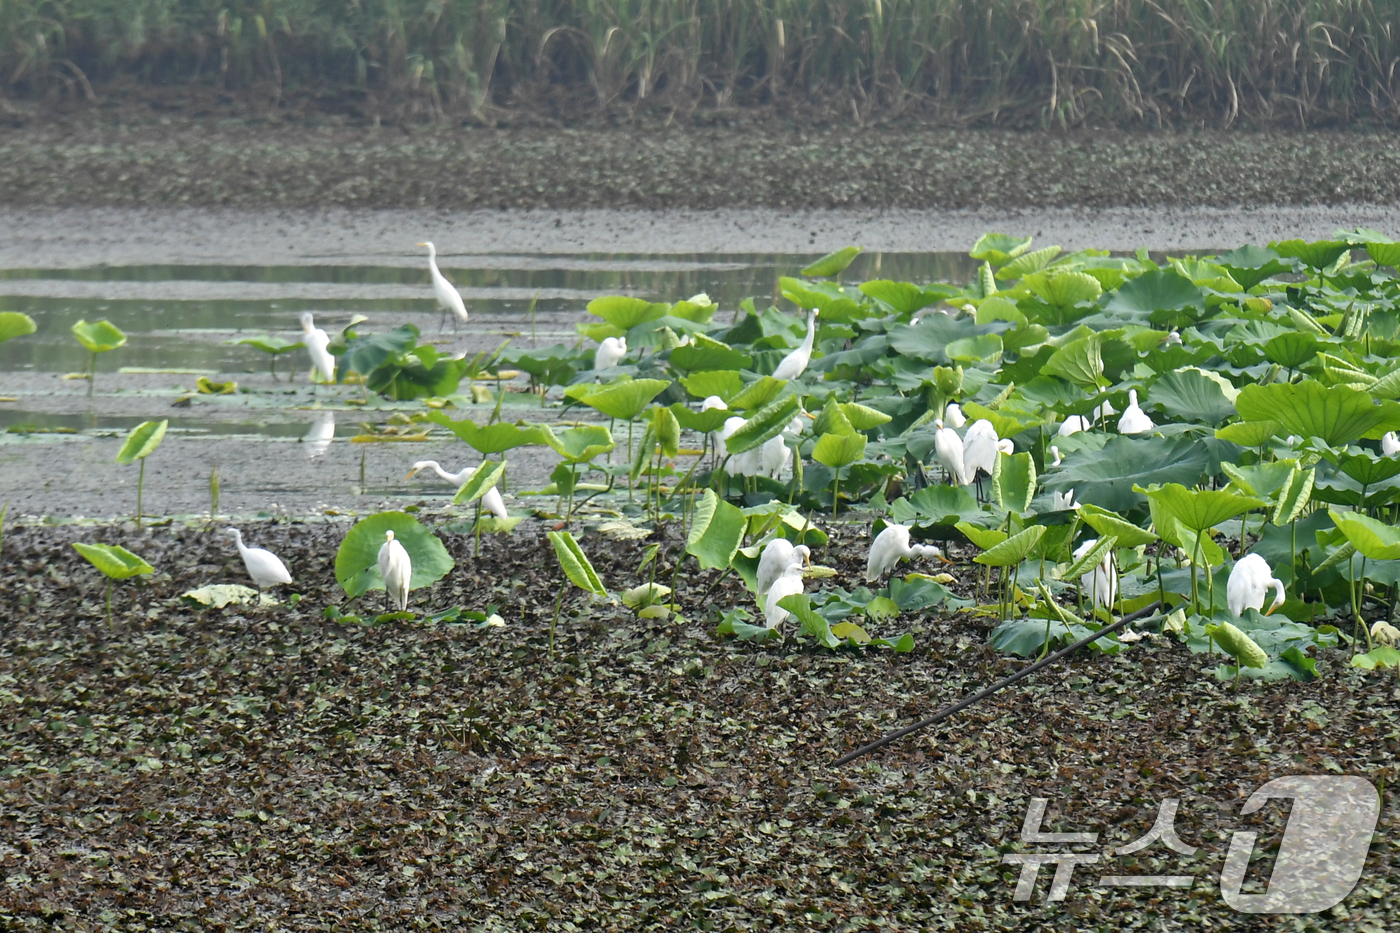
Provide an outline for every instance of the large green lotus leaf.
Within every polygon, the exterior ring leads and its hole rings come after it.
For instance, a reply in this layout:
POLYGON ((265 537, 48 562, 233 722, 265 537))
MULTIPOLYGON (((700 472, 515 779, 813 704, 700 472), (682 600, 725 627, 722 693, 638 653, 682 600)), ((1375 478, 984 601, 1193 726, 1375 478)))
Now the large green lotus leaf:
POLYGON ((1046 532, 1046 527, 1042 525, 1033 525, 976 556, 973 561, 989 566, 999 567, 1016 566, 1028 556, 1046 532))
POLYGON ((691 345, 677 347, 671 351, 670 360, 672 366, 679 370, 687 372, 710 371, 735 371, 748 368, 752 365, 752 357, 721 342, 700 334, 695 334, 691 345))
POLYGON ((435 348, 426 345, 414 348, 405 353, 392 356, 366 376, 366 388, 393 400, 403 401, 419 398, 445 397, 454 393, 471 362, 467 359, 439 358, 435 348))
POLYGON ((547 535, 555 551, 558 562, 568 578, 574 585, 596 596, 607 596, 607 590, 584 551, 570 532, 551 532, 547 535))
POLYGON ((794 395, 787 398, 776 400, 758 411, 748 418, 744 426, 737 430, 725 440, 727 454, 738 454, 758 446, 783 432, 800 410, 800 400, 794 395))
POLYGON ((1375 485, 1400 474, 1400 460, 1388 457, 1377 457, 1369 453, 1354 454, 1338 457, 1337 466, 1342 472, 1364 486, 1375 485))
POLYGON ((1282 526, 1296 520, 1311 498, 1316 473, 1313 468, 1302 468, 1295 466, 1280 491, 1271 520, 1275 525, 1282 526))
POLYGON ((998 296, 995 296, 981 300, 977 305, 976 324, 984 325, 999 321, 1009 322, 1019 328, 1028 321, 1026 315, 1020 311, 1015 301, 1009 298, 998 296))
POLYGON ((1318 353, 1319 345, 1315 334, 1294 331, 1272 337, 1264 344, 1263 350, 1267 359, 1280 366, 1295 370, 1313 359, 1318 353))
POLYGON ((1292 265, 1282 261, 1278 253, 1269 249, 1248 245, 1215 257, 1215 262, 1227 271, 1228 275, 1246 291, 1271 276, 1292 272, 1292 265))
POLYGON ((940 314, 933 314, 922 317, 917 324, 895 326, 889 332, 890 346, 896 353, 936 364, 945 365, 952 362, 947 352, 948 345, 960 339, 991 333, 1002 333, 1011 328, 1009 322, 997 322, 987 325, 978 325, 973 317, 955 318, 940 314))
MULTIPOLYGON (((989 550, 1003 542, 1009 537, 1007 533, 998 529, 990 529, 984 528, 968 520, 963 520, 956 523, 955 527, 965 535, 975 546, 984 551, 989 550)), ((986 518, 986 516, 979 516, 979 518, 986 518)))
POLYGON ((566 394, 612 418, 623 420, 633 420, 663 391, 671 385, 671 380, 645 379, 625 379, 600 387, 596 387, 585 384, 571 387, 566 394))
MULTIPOLYGON (((805 282, 787 277, 780 277, 779 284, 782 296, 804 310, 817 309, 826 323, 845 323, 863 316, 860 305, 854 300, 841 293, 840 287, 832 283, 819 283, 805 282)), ((805 331, 805 316, 802 324, 805 331)))
POLYGON ((1235 294, 1245 290, 1229 274, 1228 270, 1214 263, 1198 259, 1177 259, 1170 264, 1172 268, 1195 284, 1224 294, 1235 294))
POLYGON ((1037 483, 1037 471, 1030 453, 1010 455, 998 453, 994 466, 992 480, 993 496, 1002 511, 1013 511, 1019 513, 1026 511, 1035 495, 1037 483))
POLYGON ((1381 243, 1375 242, 1367 242, 1365 246, 1366 251, 1372 260, 1379 266, 1388 266, 1394 268, 1400 268, 1400 243, 1394 242, 1381 243))
POLYGON ((638 298, 623 296, 603 296, 595 299, 588 304, 587 310, 617 328, 626 331, 637 325, 658 319, 667 314, 671 306, 664 303, 653 303, 638 298))
POLYGON ((1122 513, 1141 505, 1144 500, 1133 488, 1157 483, 1180 482, 1195 483, 1211 466, 1210 452, 1190 437, 1175 438, 1118 436, 1108 441, 1096 456, 1079 458, 1047 477, 1044 482, 1045 488, 1063 491, 1073 487, 1077 502, 1096 504, 1107 510, 1122 513))
POLYGON ((1236 487, 1247 495, 1271 499, 1279 489, 1283 487, 1296 467, 1296 461, 1285 460, 1272 462, 1258 463, 1245 466, 1222 462, 1222 469, 1236 487))
POLYGON ((679 380, 691 396, 700 399, 717 396, 727 403, 744 389, 742 377, 736 372, 718 370, 699 372, 683 377, 679 380))
POLYGON ((1386 645, 1378 645, 1366 653, 1353 656, 1350 662, 1352 666, 1367 670, 1373 670, 1377 668, 1395 668, 1400 667, 1400 650, 1386 645))
POLYGON ((485 459, 466 483, 459 488, 452 501, 453 505, 467 504, 480 498, 497 485, 505 474, 506 465, 504 458, 499 464, 485 459))
POLYGON ((143 559, 123 547, 115 545, 75 542, 71 545, 97 569, 111 579, 125 579, 133 576, 152 573, 154 568, 143 559))
POLYGON ((856 257, 863 251, 863 247, 848 246, 834 252, 827 254, 801 270, 801 275, 815 277, 827 277, 836 275, 845 270, 856 257))
POLYGON ((531 425, 521 422, 514 424, 499 422, 482 426, 467 418, 454 421, 441 411, 430 411, 425 416, 426 420, 444 427, 482 454, 495 454, 521 446, 549 444, 542 425, 531 425))
POLYGON ((967 402, 962 406, 964 414, 970 421, 987 420, 997 432, 999 439, 1012 438, 1029 428, 1043 423, 1023 412, 1008 409, 992 410, 973 402, 967 402))
POLYGON ((822 434, 812 449, 812 458, 836 470, 861 460, 868 440, 863 434, 854 433, 852 434, 822 434))
POLYGON ((1106 313, 1134 320, 1147 320, 1161 324, 1175 324, 1194 319, 1196 315, 1183 313, 1190 309, 1200 313, 1206 310, 1206 293, 1191 281, 1172 270, 1155 270, 1146 273, 1128 282, 1111 295, 1105 307, 1106 313))
POLYGON ((1220 384, 1200 370, 1187 369, 1165 374, 1152 384, 1149 403, 1159 407, 1175 418, 1210 425, 1218 424, 1235 415, 1235 407, 1220 384))
POLYGON ((126 343, 127 335, 107 320, 89 323, 82 319, 72 326, 71 331, 82 346, 91 352, 97 353, 106 352, 120 347, 126 343))
POLYGON ((547 347, 532 349, 520 349, 502 354, 499 360, 500 365, 513 367, 528 373, 537 385, 568 385, 582 368, 591 368, 592 358, 560 343, 547 347))
POLYGON ((1255 421, 1275 420, 1281 423, 1283 432, 1305 438, 1316 436, 1333 446, 1342 446, 1374 432, 1400 428, 1400 404, 1388 401, 1377 406, 1367 393, 1340 386, 1325 387, 1312 379, 1292 384, 1251 385, 1242 389, 1235 405, 1243 419, 1255 421))
POLYGON ((1033 252, 1026 252, 1010 261, 997 271, 995 278, 1008 281, 1038 273, 1045 269, 1061 252, 1062 248, 1056 245, 1052 245, 1033 252))
POLYGON ((1283 425, 1279 422, 1272 420, 1263 421, 1242 421, 1215 430, 1216 438, 1247 447, 1259 447, 1280 431, 1283 425))
POLYGON ((909 283, 884 280, 874 280, 862 284, 858 287, 865 294, 887 305, 898 314, 911 314, 940 299, 938 292, 926 292, 918 286, 909 283))
POLYGON ((116 462, 120 464, 129 464, 148 456, 158 448, 166 433, 168 426, 168 419, 157 422, 144 422, 136 426, 128 436, 117 456, 116 462))
POLYGON ((1041 374, 1061 377, 1086 389, 1096 389, 1101 386, 1104 372, 1104 363, 1102 355, 1103 335, 1094 333, 1070 342, 1058 348, 1041 369, 1041 374))
POLYGON ((988 233, 982 235, 973 246, 970 254, 972 258, 999 266, 1025 253, 1033 242, 1031 237, 1018 237, 997 233, 988 233))
POLYGON ((955 362, 982 363, 994 364, 1002 357, 1003 345, 1001 337, 995 334, 979 334, 974 336, 957 339, 948 344, 945 350, 948 357, 955 362))
POLYGON ((419 333, 418 327, 406 323, 384 334, 372 334, 350 340, 341 354, 338 368, 342 373, 352 371, 368 377, 373 371, 394 356, 401 354, 415 346, 419 333))
POLYGON ((1137 492, 1147 495, 1162 513, 1171 516, 1186 529, 1199 534, 1243 513, 1253 509, 1265 507, 1268 503, 1261 499, 1221 490, 1194 490, 1173 481, 1156 488, 1137 488, 1137 492))
POLYGON ((702 325, 710 325, 719 306, 709 299, 708 295, 701 293, 688 299, 677 302, 671 306, 668 315, 702 325))
POLYGON ((258 336, 247 337, 231 342, 237 345, 247 345, 266 353, 275 355, 301 348, 305 345, 300 340, 294 341, 274 335, 262 335, 258 336))
POLYGON ((1110 534, 1100 538, 1087 552, 1078 557, 1061 575, 1061 579, 1072 580, 1076 579, 1100 564, 1116 545, 1118 541, 1116 536, 1110 534))
POLYGON ((834 393, 827 398, 822 410, 813 423, 813 433, 817 435, 826 434, 854 434, 856 429, 834 393))
POLYGON ((1329 509, 1329 515, 1351 544, 1365 557, 1372 560, 1390 560, 1400 558, 1400 530, 1357 512, 1339 512, 1329 509))
POLYGON ((735 414, 730 410, 713 408, 702 411, 694 411, 683 403, 677 402, 672 405, 671 409, 679 424, 686 429, 703 435, 720 430, 726 420, 735 414))
POLYGON ((945 485, 932 485, 916 491, 907 499, 900 499, 891 505, 892 517, 897 523, 908 524, 916 521, 940 524, 952 519, 966 519, 972 517, 980 517, 980 509, 975 499, 965 488, 945 485))
POLYGON ((602 425, 584 425, 570 428, 556 434, 546 425, 540 425, 546 444, 556 451, 569 463, 584 463, 599 455, 614 449, 615 442, 611 433, 607 427, 602 425))
POLYGON ((842 402, 839 406, 854 430, 861 431, 870 431, 893 420, 890 415, 871 407, 853 402, 842 402))
POLYGON ((686 551, 697 558, 702 569, 716 569, 728 567, 738 548, 746 528, 747 520, 740 509, 718 498, 713 490, 706 489, 696 508, 687 540, 686 551))
POLYGON ((1242 667, 1264 668, 1270 659, 1263 649, 1246 634, 1232 623, 1227 621, 1223 621, 1217 624, 1206 624, 1205 633, 1219 645, 1223 651, 1235 658, 1242 667))
POLYGON ((1373 398, 1383 400, 1393 400, 1400 399, 1400 366, 1383 375, 1369 386, 1366 390, 1373 398))
POLYGON ((370 515, 355 524, 340 545, 335 562, 335 576, 349 598, 353 598, 373 589, 385 589, 378 567, 379 550, 386 542, 386 532, 391 529, 408 554, 411 565, 410 590, 430 585, 445 576, 455 565, 454 560, 434 534, 411 516, 401 511, 389 511, 370 515))
POLYGON ((787 384, 785 380, 776 379, 771 376, 765 375, 748 386, 728 400, 730 408, 737 411, 762 408, 772 402, 779 394, 787 384))
POLYGON ((1309 242, 1298 239, 1270 242, 1269 247, 1282 257, 1289 258, 1297 258, 1310 267, 1321 270, 1329 267, 1345 252, 1350 249, 1350 243, 1327 240, 1309 242))
POLYGON ((656 438, 656 442, 664 457, 676 457, 679 453, 681 427, 678 419, 671 409, 663 406, 656 406, 652 409, 651 426, 656 438))
POLYGON ((36 323, 27 315, 20 312, 0 312, 0 344, 11 339, 36 332, 36 323))
POLYGON ((1142 546, 1157 540, 1157 535, 1130 522, 1118 515, 1090 504, 1083 504, 1079 510, 1080 516, 1084 522, 1104 536, 1113 536, 1122 547, 1131 548, 1142 546))
POLYGON ((1048 304, 1061 309, 1070 308, 1081 303, 1090 304, 1098 300, 1104 290, 1097 279, 1087 273, 1074 271, 1051 271, 1026 276, 1022 284, 1048 304))

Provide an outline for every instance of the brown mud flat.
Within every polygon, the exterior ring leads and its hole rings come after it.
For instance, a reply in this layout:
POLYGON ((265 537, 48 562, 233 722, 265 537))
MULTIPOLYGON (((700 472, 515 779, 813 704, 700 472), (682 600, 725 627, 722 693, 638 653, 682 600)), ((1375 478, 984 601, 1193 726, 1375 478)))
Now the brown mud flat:
MULTIPOLYGON (((679 588, 683 620, 640 620, 619 605, 567 592, 553 660, 545 639, 560 581, 549 545, 537 530, 489 541, 475 560, 467 536, 441 534, 459 567, 435 587, 415 593, 415 608, 498 607, 504 628, 410 622, 341 626, 321 613, 343 599, 331 573, 342 527, 287 523, 246 528, 251 543, 276 550, 291 566, 300 603, 261 609, 198 610, 178 598, 189 587, 247 581, 231 544, 198 527, 11 530, 0 554, 0 736, 0 921, 7 929, 565 929, 569 923, 593 929, 1162 929, 1292 929, 1292 917, 1238 915, 1220 899, 1217 878, 1232 829, 1258 829, 1263 851, 1277 847, 1287 810, 1240 817, 1243 800, 1266 781, 1286 774, 1346 772, 1393 784, 1400 726, 1395 679, 1349 670, 1344 652, 1324 652, 1318 682, 1231 686, 1215 682, 1202 657, 1157 637, 1118 657, 1084 656, 1056 666, 939 727, 840 771, 828 767, 836 756, 1019 667, 984 645, 990 621, 966 614, 912 613, 885 625, 915 633, 911 655, 718 642, 704 606, 752 605, 738 584, 687 570, 679 588), (1048 868, 1030 906, 1013 903, 1017 868, 1001 863, 1003 853, 1035 850, 1017 841, 1032 796, 1051 799, 1047 829, 1101 832, 1101 849, 1139 839, 1153 824, 1161 798, 1180 797, 1177 833, 1199 852, 1187 859, 1159 849, 1107 861, 1118 874, 1191 874, 1192 890, 1097 888, 1098 866, 1078 869, 1065 902, 1044 904, 1048 868), (75 537, 124 544, 156 565, 154 577, 117 584, 113 626, 103 616, 103 580, 68 547, 75 537)), ((1342 905, 1309 921, 1324 930, 1385 929, 1400 882, 1394 808, 1384 808, 1362 881, 1342 905)), ((603 542, 590 534, 582 542, 613 591, 635 584, 643 543, 603 542)), ((852 586, 863 569, 865 536, 847 532, 814 556, 852 586)), ((667 539, 657 579, 667 579, 680 541, 667 539)))

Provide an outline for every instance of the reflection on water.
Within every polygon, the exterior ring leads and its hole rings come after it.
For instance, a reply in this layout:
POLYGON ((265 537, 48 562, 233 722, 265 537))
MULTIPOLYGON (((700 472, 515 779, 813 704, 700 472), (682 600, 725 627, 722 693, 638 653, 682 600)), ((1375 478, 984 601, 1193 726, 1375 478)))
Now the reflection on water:
POLYGON ((306 445, 306 455, 309 460, 315 461, 324 455, 335 435, 336 427, 334 414, 330 412, 325 412, 311 425, 308 432, 303 439, 306 445))
MULTIPOLYGON (((36 334, 0 345, 0 381, 7 371, 68 372, 85 368, 86 356, 69 331, 75 321, 109 319, 129 335, 129 344, 98 362, 101 372, 122 366, 200 368, 224 373, 266 369, 266 358, 255 349, 231 343, 240 337, 268 331, 299 339, 298 319, 301 311, 315 311, 328 333, 343 327, 355 313, 369 315, 368 330, 411 321, 428 335, 436 335, 436 314, 424 258, 396 256, 377 264, 357 266, 188 266, 154 265, 50 270, 0 269, 0 309, 28 313, 39 326, 36 334)), ((461 290, 481 346, 496 346, 502 337, 532 330, 548 340, 571 338, 589 297, 617 292, 671 302, 703 291, 719 304, 721 317, 735 313, 742 299, 775 300, 780 276, 793 275, 816 256, 783 254, 661 255, 595 254, 575 256, 440 256, 445 272, 461 290)), ((962 253, 864 253, 840 277, 848 283, 881 277, 917 283, 971 280, 977 265, 962 253)))

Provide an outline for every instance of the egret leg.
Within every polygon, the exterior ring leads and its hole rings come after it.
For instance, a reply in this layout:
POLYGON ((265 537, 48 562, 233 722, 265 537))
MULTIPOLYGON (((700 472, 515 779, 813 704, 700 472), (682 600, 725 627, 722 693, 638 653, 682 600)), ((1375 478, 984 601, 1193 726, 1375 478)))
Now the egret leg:
POLYGON ((442 311, 442 315, 440 319, 440 325, 439 332, 440 334, 444 331, 447 314, 447 310, 444 308, 442 311))

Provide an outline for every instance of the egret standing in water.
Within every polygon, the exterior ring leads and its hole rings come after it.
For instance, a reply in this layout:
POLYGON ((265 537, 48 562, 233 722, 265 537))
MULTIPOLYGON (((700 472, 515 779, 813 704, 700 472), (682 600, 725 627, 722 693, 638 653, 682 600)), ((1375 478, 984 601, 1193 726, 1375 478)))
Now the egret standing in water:
POLYGON ((315 326, 313 314, 305 311, 300 317, 303 333, 303 343, 313 364, 312 379, 319 382, 335 382, 336 360, 328 350, 329 338, 325 331, 315 326), (320 378, 316 377, 319 371, 320 378))
POLYGON ((454 333, 459 324, 468 322, 468 315, 461 295, 439 270, 436 260, 436 250, 433 242, 426 241, 416 244, 429 250, 428 264, 435 300, 443 315, 440 321, 440 333, 445 325, 446 316, 449 311, 455 316, 454 325, 454 333))
POLYGON ((1227 584, 1227 604, 1232 616, 1239 617, 1245 609, 1262 610, 1267 590, 1276 590, 1275 599, 1265 615, 1272 614, 1285 600, 1283 581, 1272 576, 1272 572, 1264 558, 1252 553, 1241 558, 1232 569, 1227 584))
MULTIPOLYGON (((434 460, 415 462, 405 481, 411 480, 420 472, 426 469, 435 472, 438 476, 458 489, 470 481, 480 467, 468 467, 455 474, 448 472, 434 460)), ((498 488, 494 486, 481 497, 482 507, 501 520, 509 517, 498 488)))
POLYGON ((400 611, 406 611, 412 569, 409 556, 402 544, 395 540, 395 536, 392 530, 385 531, 386 541, 378 552, 378 566, 385 585, 386 599, 400 611))
POLYGON ((787 380, 795 379, 801 376, 809 364, 813 350, 815 333, 815 320, 819 313, 817 309, 812 309, 808 311, 806 336, 800 346, 782 359, 773 373, 774 379, 787 380))
POLYGON ((292 579, 286 567, 278 557, 265 549, 245 546, 239 529, 230 527, 225 530, 226 535, 234 539, 247 571, 254 582, 257 590, 257 604, 261 605, 261 590, 265 587, 291 583, 292 579))
POLYGON ((891 524, 886 526, 873 541, 869 552, 866 575, 866 582, 875 582, 896 566, 899 560, 926 557, 933 557, 948 563, 941 550, 935 545, 910 544, 910 530, 907 526, 899 524, 891 524))
POLYGON ((626 336, 605 338, 595 351, 594 371, 609 369, 617 365, 625 357, 628 350, 626 336))

